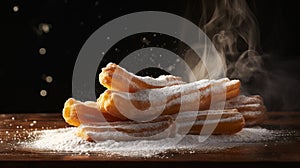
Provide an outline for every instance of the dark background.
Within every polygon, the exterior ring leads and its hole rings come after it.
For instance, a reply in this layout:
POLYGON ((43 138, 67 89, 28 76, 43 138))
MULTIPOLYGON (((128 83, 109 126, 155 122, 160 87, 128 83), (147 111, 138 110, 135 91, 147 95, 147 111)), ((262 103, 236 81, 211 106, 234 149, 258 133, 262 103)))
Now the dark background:
MULTIPOLYGON (((26 1, 12 0, 0 1, 0 31, 1 35, 0 88, 0 113, 47 112, 60 112, 66 99, 71 97, 72 73, 77 56, 82 46, 90 35, 102 25, 122 15, 138 11, 151 10, 170 12, 187 18, 197 25, 201 16, 200 2, 195 0, 189 1, 170 0, 166 1, 117 1, 113 0, 105 1, 92 0, 88 1, 70 0, 30 0, 26 1), (39 23, 47 23, 51 30, 47 33, 40 32, 39 23), (41 47, 46 49, 46 55, 38 54, 41 47), (47 76, 51 76, 54 80, 49 83, 45 80, 47 76), (41 96, 40 91, 44 89, 48 92, 46 96, 41 96), (20 7, 17 12, 12 11, 14 6, 20 7)), ((258 21, 261 34, 261 47, 265 55, 264 64, 270 80, 259 85, 250 85, 248 93, 253 94, 261 94, 264 98, 269 111, 300 111, 299 86, 300 88, 299 77, 300 64, 299 27, 300 5, 299 1, 267 0, 262 1, 257 0, 248 2, 258 21)), ((121 51, 123 55, 130 51, 125 49, 130 47, 130 43, 126 44, 121 51)), ((134 39, 139 40, 143 36, 139 36, 134 39)), ((143 40, 137 43, 144 44, 143 40)))

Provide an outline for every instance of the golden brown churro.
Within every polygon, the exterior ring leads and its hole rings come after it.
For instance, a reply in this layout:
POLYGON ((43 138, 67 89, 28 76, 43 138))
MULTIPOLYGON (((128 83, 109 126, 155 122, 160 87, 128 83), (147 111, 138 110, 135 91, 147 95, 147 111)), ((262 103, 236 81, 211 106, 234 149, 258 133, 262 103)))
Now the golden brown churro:
POLYGON ((239 132, 244 126, 245 125, 245 121, 241 113, 239 113, 236 109, 233 109, 229 110, 211 110, 201 111, 183 112, 177 115, 176 122, 179 134, 187 134, 185 133, 192 134, 200 135, 212 134, 216 135, 221 134, 233 134, 239 132), (202 129, 205 127, 207 129, 202 129))
POLYGON ((110 121, 117 121, 121 119, 112 116, 107 113, 102 113, 99 109, 97 104, 98 103, 89 101, 87 102, 83 102, 76 100, 73 98, 69 98, 65 103, 63 111, 63 117, 67 123, 74 126, 78 126, 81 124, 90 124, 103 122, 110 121))
POLYGON ((229 99, 230 98, 235 97, 239 94, 240 82, 237 80, 233 80, 231 81, 226 78, 216 80, 202 80, 191 83, 184 84, 171 86, 157 89, 151 89, 141 90, 134 93, 122 92, 110 90, 106 90, 100 97, 97 101, 100 110, 111 115, 121 119, 125 119, 128 118, 134 120, 161 115, 168 115, 177 113, 180 111, 192 111, 208 109, 211 102, 211 98, 213 95, 215 100, 229 99))
POLYGON ((118 141, 143 140, 148 139, 148 140, 161 139, 165 138, 174 137, 176 133, 183 134, 205 135, 210 133, 214 135, 225 134, 233 134, 239 132, 243 128, 245 124, 243 116, 236 109, 229 110, 201 111, 200 112, 196 111, 185 112, 171 116, 167 115, 160 116, 152 121, 146 122, 125 121, 113 122, 101 123, 90 125, 82 125, 78 127, 77 135, 82 138, 89 141, 99 141, 110 140, 112 139, 118 141), (208 128, 214 126, 216 128, 208 128))
POLYGON ((157 78, 148 77, 141 77, 127 71, 121 67, 113 63, 109 63, 106 67, 102 68, 102 72, 99 75, 99 82, 105 87, 111 90, 129 92, 135 92, 139 90, 148 89, 160 88, 168 86, 176 85, 186 83, 179 77, 178 77, 170 75, 163 75, 157 78))
POLYGON ((262 97, 258 95, 247 96, 243 95, 239 95, 239 96, 232 99, 227 100, 225 104, 225 109, 237 109, 244 117, 246 122, 246 126, 256 125, 262 123, 266 118, 266 108, 264 105, 262 97))
POLYGON ((165 116, 161 116, 151 121, 147 122, 124 121, 116 122, 100 123, 92 125, 81 125, 78 130, 77 135, 89 141, 102 141, 106 140, 125 141, 135 140, 148 139, 154 140, 155 139, 161 139, 170 137, 174 137, 176 133, 176 126, 173 122, 173 117, 166 115, 165 116))

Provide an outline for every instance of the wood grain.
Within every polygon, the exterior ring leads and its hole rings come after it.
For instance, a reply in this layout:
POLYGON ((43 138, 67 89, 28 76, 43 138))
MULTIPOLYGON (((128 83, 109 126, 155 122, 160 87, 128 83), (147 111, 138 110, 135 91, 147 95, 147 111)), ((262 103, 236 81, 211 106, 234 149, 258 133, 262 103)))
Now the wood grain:
POLYGON ((300 147, 300 112, 268 112, 268 119, 260 126, 270 129, 279 129, 287 133, 280 135, 279 140, 267 142, 247 143, 237 147, 217 152, 184 154, 180 153, 170 153, 164 154, 165 156, 149 158, 138 158, 116 157, 108 157, 95 154, 85 155, 73 153, 41 152, 35 152, 18 150, 16 147, 16 142, 25 140, 29 132, 34 130, 51 129, 69 127, 64 121, 60 113, 21 114, 0 114, 0 161, 68 161, 72 160, 81 161, 99 161, 103 162, 138 161, 176 161, 217 162, 253 162, 262 161, 266 162, 280 161, 284 162, 289 161, 298 162, 300 159, 299 145, 300 147))

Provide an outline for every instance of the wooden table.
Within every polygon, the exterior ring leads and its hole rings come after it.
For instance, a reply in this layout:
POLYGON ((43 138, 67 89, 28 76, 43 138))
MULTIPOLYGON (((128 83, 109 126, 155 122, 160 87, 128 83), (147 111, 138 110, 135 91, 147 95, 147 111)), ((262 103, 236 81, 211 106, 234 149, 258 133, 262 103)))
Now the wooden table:
POLYGON ((300 112, 268 112, 268 119, 260 126, 270 129, 279 129, 287 132, 284 136, 274 141, 266 142, 246 143, 241 146, 236 147, 217 152, 185 154, 171 154, 166 158, 135 158, 119 157, 115 158, 111 157, 100 157, 96 154, 86 155, 82 155, 71 153, 46 152, 40 153, 19 150, 15 147, 16 141, 25 140, 27 133, 21 130, 30 130, 53 129, 66 127, 68 126, 64 121, 60 113, 18 114, 0 114, 0 158, 1 164, 30 167, 36 165, 41 165, 46 164, 44 161, 48 161, 47 165, 57 164, 57 161, 61 161, 60 165, 64 167, 73 165, 80 166, 85 166, 88 164, 100 165, 95 163, 101 162, 101 167, 117 165, 128 166, 133 167, 131 165, 147 167, 155 166, 165 164, 171 165, 166 162, 172 162, 173 167, 178 167, 185 166, 185 164, 194 165, 204 164, 210 167, 218 167, 225 164, 233 164, 240 167, 239 165, 253 167, 253 163, 257 166, 258 163, 263 164, 274 163, 278 164, 281 163, 285 165, 293 164, 289 166, 299 166, 300 156, 300 112), (33 161, 41 161, 43 162, 31 162, 33 161))

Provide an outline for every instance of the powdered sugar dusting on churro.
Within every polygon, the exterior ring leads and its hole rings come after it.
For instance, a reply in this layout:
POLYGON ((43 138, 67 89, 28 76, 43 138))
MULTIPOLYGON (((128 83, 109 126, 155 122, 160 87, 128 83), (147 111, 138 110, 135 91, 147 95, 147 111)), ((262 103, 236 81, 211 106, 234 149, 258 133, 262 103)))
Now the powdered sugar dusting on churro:
POLYGON ((178 127, 187 125, 202 124, 206 123, 207 124, 214 123, 231 122, 242 120, 243 116, 240 113, 236 112, 226 112, 226 114, 227 116, 222 118, 221 115, 224 114, 222 111, 213 111, 207 110, 209 111, 204 111, 200 112, 196 111, 188 112, 181 113, 176 119, 176 121, 178 125, 178 127), (201 117, 206 118, 209 114, 210 119, 208 120, 205 119, 201 120, 199 119, 195 121, 196 116, 197 117, 201 117))
POLYGON ((264 112, 260 111, 259 111, 245 111, 240 113, 244 114, 242 115, 253 116, 263 115, 264 112))
POLYGON ((231 105, 237 105, 252 104, 261 104, 262 106, 263 102, 262 97, 258 96, 260 95, 247 96, 243 95, 240 95, 236 97, 231 99, 227 100, 226 105, 230 106, 231 105))
POLYGON ((181 78, 170 75, 162 75, 157 78, 153 78, 148 76, 143 77, 139 76, 135 76, 138 78, 149 85, 156 86, 169 86, 179 84, 181 84, 186 83, 182 81, 181 78))
MULTIPOLYGON (((190 94, 197 93, 197 95, 206 96, 210 93, 210 91, 215 91, 213 90, 214 88, 216 93, 221 92, 222 92, 221 87, 217 85, 220 85, 226 82, 225 77, 224 79, 216 80, 206 80, 208 79, 201 80, 191 83, 184 84, 171 86, 157 89, 150 89, 142 90, 138 92, 134 93, 117 92, 113 92, 114 94, 118 94, 124 98, 127 98, 131 100, 144 101, 149 101, 151 102, 155 100, 163 100, 172 95, 181 94, 181 96, 188 95, 189 98, 190 96, 190 99, 194 99, 194 97, 190 95, 187 94, 190 94), (212 88, 208 86, 212 85, 217 86, 212 88), (146 96, 150 94, 150 91, 152 96, 146 96)), ((223 91, 224 93, 224 89, 223 87, 223 91)))
MULTIPOLYGON (((125 117, 137 121, 144 121, 155 118, 161 114, 172 114, 177 113, 180 111, 190 111, 202 109, 208 109, 211 103, 213 105, 221 101, 226 99, 226 83, 230 82, 228 78, 224 78, 217 80, 209 80, 205 79, 190 83, 179 85, 170 86, 162 88, 156 89, 150 89, 140 90, 136 92, 132 93, 109 90, 105 91, 98 100, 98 104, 103 111, 109 111, 110 107, 111 108, 117 109, 113 111, 110 111, 111 115, 118 117, 125 117)), ((234 89, 239 88, 239 85, 234 85, 230 84, 229 87, 234 89)), ((238 94, 238 91, 234 91, 236 92, 232 94, 238 94)), ((221 106, 218 108, 222 108, 221 106)))
MULTIPOLYGON (((114 68, 119 69, 116 71, 121 71, 128 74, 132 77, 138 78, 139 80, 144 82, 149 85, 154 86, 169 86, 171 85, 182 84, 186 82, 183 82, 181 78, 176 76, 170 75, 162 75, 157 78, 153 78, 148 76, 138 76, 130 72, 129 72, 125 69, 113 63, 109 63, 106 67, 110 68, 114 68)), ((130 84, 130 78, 126 79, 130 84)), ((114 74, 112 75, 118 75, 118 73, 114 74)))
POLYGON ((152 157, 166 152, 175 153, 179 150, 190 152, 209 152, 231 148, 239 145, 240 143, 266 141, 271 140, 275 138, 275 132, 261 128, 245 128, 239 133, 232 135, 221 135, 211 136, 204 142, 200 144, 198 140, 199 136, 195 135, 187 135, 177 144, 171 143, 176 141, 180 138, 180 134, 173 138, 169 138, 158 140, 148 140, 126 141, 119 142, 112 140, 101 141, 96 143, 83 140, 75 135, 77 128, 64 128, 60 129, 36 131, 33 135, 33 140, 26 142, 21 142, 19 146, 24 149, 32 151, 53 152, 67 152, 83 154, 96 153, 103 154, 107 157, 112 156, 143 157, 152 157))
POLYGON ((232 80, 227 82, 226 81, 226 86, 235 85, 239 83, 241 81, 237 80, 232 80))
POLYGON ((174 137, 176 133, 176 127, 173 123, 173 118, 169 116, 163 116, 156 120, 156 121, 144 123, 137 123, 130 121, 122 123, 120 122, 110 124, 108 123, 101 125, 82 125, 78 127, 78 134, 87 136, 94 141, 100 141, 112 139, 119 141, 146 139, 161 139, 170 137, 174 137))
POLYGON ((210 81, 208 80, 201 80, 196 82, 179 85, 176 85, 162 88, 158 89, 154 89, 142 90, 138 92, 130 94, 128 94, 128 98, 131 100, 148 101, 148 100, 151 101, 151 98, 157 100, 163 100, 172 95, 181 94, 183 95, 191 93, 196 91, 197 93, 198 89, 209 87, 208 86, 210 85, 210 81), (149 95, 150 91, 153 96, 150 97, 146 96, 140 96, 143 95, 149 95))
POLYGON ((260 104, 245 104, 241 105, 227 105, 224 107, 229 108, 256 108, 256 109, 260 107, 262 107, 262 105, 260 104))
POLYGON ((174 125, 173 125, 168 128, 164 130, 160 129, 156 129, 152 131, 143 131, 137 132, 127 133, 120 131, 114 131, 110 130, 104 131, 93 131, 98 128, 92 127, 89 129, 90 128, 83 128, 81 129, 85 129, 87 135, 96 142, 108 140, 123 141, 143 140, 156 140, 163 139, 169 137, 174 137, 176 131, 174 125))

